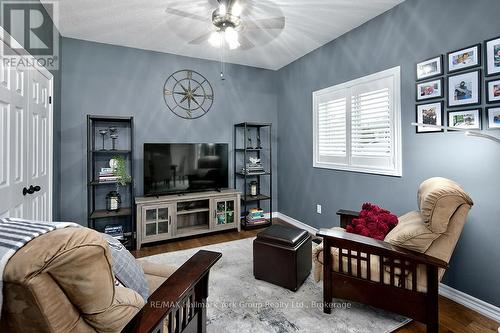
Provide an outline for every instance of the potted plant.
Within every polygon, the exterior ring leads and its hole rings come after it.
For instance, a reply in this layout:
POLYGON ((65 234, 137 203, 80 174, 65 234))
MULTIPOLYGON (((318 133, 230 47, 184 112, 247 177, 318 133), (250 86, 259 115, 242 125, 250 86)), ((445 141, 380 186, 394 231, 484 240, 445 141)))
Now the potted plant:
POLYGON ((125 158, 122 156, 116 156, 112 158, 110 165, 113 169, 113 174, 117 177, 116 190, 109 192, 106 196, 106 207, 108 211, 118 211, 121 206, 121 196, 118 191, 120 186, 125 186, 131 182, 132 178, 127 171, 125 158))

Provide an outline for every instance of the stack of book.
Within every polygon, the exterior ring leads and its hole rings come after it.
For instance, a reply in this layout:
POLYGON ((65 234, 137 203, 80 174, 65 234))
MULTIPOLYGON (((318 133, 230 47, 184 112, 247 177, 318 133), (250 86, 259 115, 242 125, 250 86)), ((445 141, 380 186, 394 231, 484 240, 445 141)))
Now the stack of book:
POLYGON ((261 163, 260 162, 258 163, 248 163, 247 162, 246 167, 242 168, 242 173, 245 174, 249 175, 258 174, 264 174, 265 172, 265 171, 261 163))
POLYGON ((246 217, 246 224, 251 225, 256 225, 263 224, 267 223, 267 219, 264 216, 264 212, 262 209, 258 208, 254 208, 250 209, 248 214, 246 217))
POLYGON ((104 233, 113 237, 116 239, 120 240, 124 240, 124 236, 123 227, 122 225, 107 225, 106 227, 105 225, 104 233))
POLYGON ((99 172, 98 179, 99 182, 115 182, 119 179, 118 178, 114 173, 114 172, 113 168, 101 168, 99 172))

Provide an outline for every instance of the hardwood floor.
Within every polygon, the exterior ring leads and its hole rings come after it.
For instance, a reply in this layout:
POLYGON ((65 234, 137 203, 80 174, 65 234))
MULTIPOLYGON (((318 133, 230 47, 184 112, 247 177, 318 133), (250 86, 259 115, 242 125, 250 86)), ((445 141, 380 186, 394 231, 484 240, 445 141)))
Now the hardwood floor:
MULTIPOLYGON (((498 333, 498 328, 500 324, 482 315, 463 306, 444 297, 440 296, 439 302, 440 308, 440 333, 498 333)), ((166 243, 144 247, 138 251, 132 251, 132 254, 137 258, 163 253, 204 246, 225 242, 253 237, 262 230, 253 230, 251 231, 240 231, 242 232, 231 231, 209 235, 201 237, 178 240, 174 240, 166 243)), ((402 328, 398 329, 395 333, 426 333, 425 325, 416 322, 412 322, 402 328)), ((281 224, 286 225, 286 222, 275 219, 275 224, 281 224)))

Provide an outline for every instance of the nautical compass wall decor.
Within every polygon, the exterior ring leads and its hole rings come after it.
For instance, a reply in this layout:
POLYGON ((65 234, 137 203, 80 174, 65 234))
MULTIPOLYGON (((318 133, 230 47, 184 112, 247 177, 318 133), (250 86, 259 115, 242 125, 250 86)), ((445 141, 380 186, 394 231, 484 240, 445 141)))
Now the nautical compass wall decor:
POLYGON ((213 103, 214 95, 212 87, 208 80, 203 75, 191 70, 181 70, 174 73, 165 81, 164 88, 164 99, 166 104, 171 111, 178 116, 185 119, 196 119, 206 114, 210 109, 213 103))

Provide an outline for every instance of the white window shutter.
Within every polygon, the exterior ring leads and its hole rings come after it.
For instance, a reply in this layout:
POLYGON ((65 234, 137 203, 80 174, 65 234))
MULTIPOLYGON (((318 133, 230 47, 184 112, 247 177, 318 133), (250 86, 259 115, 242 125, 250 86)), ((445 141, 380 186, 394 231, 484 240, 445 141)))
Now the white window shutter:
POLYGON ((398 176, 402 176, 401 163, 401 112, 400 89, 400 68, 396 67, 391 69, 348 82, 318 91, 313 94, 314 166, 335 169, 398 176))
POLYGON ((353 87, 351 93, 351 164, 357 166, 366 166, 374 168, 391 169, 394 165, 393 157, 394 147, 393 112, 393 82, 392 78, 383 78, 371 82, 358 85, 353 87))
POLYGON ((321 94, 315 95, 315 107, 316 111, 315 124, 316 131, 315 136, 316 143, 315 145, 316 149, 315 160, 318 163, 335 163, 346 164, 348 160, 347 144, 346 131, 347 133, 346 118, 347 99, 345 94, 345 90, 342 89, 337 91, 333 91, 321 94))

